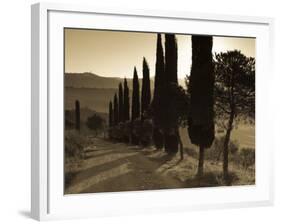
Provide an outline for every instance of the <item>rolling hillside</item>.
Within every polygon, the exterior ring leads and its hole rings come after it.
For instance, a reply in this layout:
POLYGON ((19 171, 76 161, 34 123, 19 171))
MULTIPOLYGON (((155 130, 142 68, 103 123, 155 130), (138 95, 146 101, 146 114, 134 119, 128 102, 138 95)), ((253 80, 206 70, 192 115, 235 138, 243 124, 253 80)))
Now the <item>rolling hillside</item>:
POLYGON ((108 113, 108 105, 110 100, 112 100, 115 93, 119 91, 116 87, 115 89, 111 88, 105 89, 107 88, 76 88, 66 87, 65 90, 65 109, 69 110, 74 109, 75 104, 75 100, 79 100, 80 102, 80 107, 83 108, 88 108, 95 111, 102 113, 108 113))
MULTIPOLYGON (((84 73, 65 73, 64 80, 65 84, 64 85, 65 87, 80 88, 96 88, 113 89, 117 88, 120 82, 123 82, 123 78, 115 77, 105 77, 94 74, 92 73, 86 72, 84 73)), ((127 78, 128 85, 131 90, 132 88, 132 78, 127 78)), ((184 79, 179 79, 179 84, 183 86, 185 86, 185 84, 184 79)), ((151 88, 155 87, 154 86, 154 77, 151 77, 151 88)), ((139 74, 140 87, 141 87, 142 79, 141 80, 142 74, 139 74)))

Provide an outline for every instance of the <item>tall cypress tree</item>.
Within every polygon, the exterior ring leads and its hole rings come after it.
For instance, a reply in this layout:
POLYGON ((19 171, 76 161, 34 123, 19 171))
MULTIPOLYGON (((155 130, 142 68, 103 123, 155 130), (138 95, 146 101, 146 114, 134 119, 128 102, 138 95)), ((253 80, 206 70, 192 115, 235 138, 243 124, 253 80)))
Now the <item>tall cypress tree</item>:
POLYGON ((178 83, 177 70, 177 63, 178 59, 177 54, 177 44, 175 36, 175 34, 165 34, 165 72, 166 82, 168 86, 170 83, 174 83, 176 84, 178 83))
POLYGON ((150 81, 149 67, 147 62, 145 58, 143 58, 143 72, 142 87, 141 104, 141 118, 143 121, 145 114, 146 112, 147 114, 150 105, 151 99, 150 81))
POLYGON ((134 67, 133 85, 132 102, 132 121, 133 121, 137 118, 139 118, 140 114, 140 107, 139 86, 139 82, 136 67, 134 67))
POLYGON ((129 90, 126 78, 124 80, 124 98, 123 103, 124 107, 123 105, 124 110, 123 115, 124 121, 126 121, 130 120, 130 109, 129 94, 129 90))
POLYGON ((133 85, 132 102, 132 114, 131 118, 132 122, 132 127, 131 140, 133 144, 139 144, 139 138, 137 133, 139 133, 139 121, 137 120, 140 116, 140 108, 139 89, 139 82, 136 68, 134 67, 133 85))
POLYGON ((152 104, 153 114, 153 139, 155 147, 158 149, 162 148, 164 144, 164 137, 162 132, 161 131, 161 122, 163 115, 165 111, 161 109, 161 97, 162 95, 162 100, 163 102, 164 98, 161 92, 164 88, 163 89, 164 81, 164 57, 162 44, 161 35, 162 34, 158 33, 157 36, 156 58, 155 72, 154 89, 153 100, 152 104))
POLYGON ((123 122, 124 121, 123 117, 124 117, 123 100, 123 90, 122 83, 119 83, 119 92, 118 96, 119 102, 119 107, 118 112, 119 110, 118 114, 119 116, 118 115, 119 122, 123 122))
POLYGON ((178 128, 178 120, 176 111, 172 111, 175 107, 173 98, 174 98, 172 89, 173 85, 178 85, 177 70, 177 44, 176 39, 174 34, 165 34, 165 83, 164 87, 166 92, 162 91, 162 97, 164 96, 165 102, 163 110, 167 110, 169 108, 170 112, 166 114, 164 122, 165 144, 165 148, 166 152, 171 153, 175 153, 178 151, 178 147, 179 143, 177 134, 178 128))
POLYGON ((214 139, 214 115, 213 108, 214 102, 213 98, 214 86, 214 77, 213 70, 212 53, 212 49, 213 41, 211 36, 206 36, 192 35, 192 65, 189 85, 190 97, 190 108, 188 122, 188 131, 190 139, 192 143, 199 146, 198 176, 203 176, 204 160, 204 149, 210 147, 214 139))
POLYGON ((109 127, 112 127, 113 125, 113 112, 112 103, 110 100, 109 107, 109 127))
POLYGON ((113 110, 114 114, 113 113, 114 119, 114 125, 118 125, 119 121, 119 115, 118 117, 119 113, 119 109, 118 102, 117 94, 115 92, 114 99, 114 103, 113 108, 114 106, 113 110))

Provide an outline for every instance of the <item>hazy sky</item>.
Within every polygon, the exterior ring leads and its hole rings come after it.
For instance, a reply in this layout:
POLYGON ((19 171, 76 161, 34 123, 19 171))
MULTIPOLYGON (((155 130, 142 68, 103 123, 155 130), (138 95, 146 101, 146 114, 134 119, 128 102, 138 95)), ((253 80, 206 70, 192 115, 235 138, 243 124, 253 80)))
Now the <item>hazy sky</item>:
MULTIPOLYGON (((84 72, 91 72, 101 76, 114 77, 133 77, 133 69, 136 65, 139 77, 142 77, 142 59, 144 56, 147 60, 150 68, 151 76, 154 76, 155 70, 155 66, 156 44, 157 34, 153 33, 122 32, 112 31, 106 31, 79 29, 65 29, 65 72, 77 73, 84 72)), ((219 52, 237 49, 247 56, 255 57, 255 38, 213 37, 213 52, 219 52)), ((191 35, 176 35, 178 46, 178 77, 183 78, 190 73, 191 61, 191 35)), ((164 49, 164 37, 163 35, 162 40, 164 49)))

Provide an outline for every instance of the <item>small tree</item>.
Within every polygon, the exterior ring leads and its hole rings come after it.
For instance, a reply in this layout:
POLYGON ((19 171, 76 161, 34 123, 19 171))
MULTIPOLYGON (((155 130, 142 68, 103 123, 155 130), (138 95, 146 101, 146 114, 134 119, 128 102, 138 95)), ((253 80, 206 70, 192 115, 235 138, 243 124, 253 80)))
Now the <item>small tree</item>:
POLYGON ((225 128, 226 132, 224 140, 223 159, 223 172, 226 180, 228 176, 228 165, 229 143, 234 122, 242 120, 246 121, 249 120, 253 121, 255 114, 255 59, 251 57, 247 57, 239 51, 235 50, 236 51, 229 51, 225 53, 215 54, 215 98, 216 114, 219 125, 225 128))
POLYGON ((110 100, 109 107, 109 127, 112 127, 113 126, 113 122, 114 118, 113 117, 113 112, 112 103, 110 100))
POLYGON ((114 121, 113 112, 112 102, 110 100, 109 107, 109 111, 108 126, 108 135, 109 139, 112 139, 112 129, 114 121))
POLYGON ((118 97, 119 101, 119 105, 118 114, 119 122, 123 122, 124 121, 123 116, 124 118, 124 113, 123 98, 123 90, 122 83, 119 83, 119 91, 118 95, 119 95, 118 97))
POLYGON ((114 106, 113 110, 114 114, 113 113, 114 121, 113 123, 115 127, 119 122, 119 110, 118 101, 117 94, 115 94, 114 97, 114 106))
POLYGON ((77 99, 75 102, 75 126, 76 130, 80 131, 80 103, 77 99))
POLYGON ((99 132, 99 131, 104 130, 104 126, 105 122, 103 118, 100 116, 96 114, 92 115, 94 116, 88 117, 88 118, 86 123, 88 128, 94 131, 95 132, 95 136, 97 136, 99 132))
POLYGON ((202 177, 204 166, 204 152, 205 148, 209 148, 211 146, 214 139, 214 124, 213 99, 214 79, 212 59, 212 36, 197 36, 192 35, 192 63, 191 74, 189 80, 190 106, 188 113, 188 131, 190 139, 192 143, 199 146, 199 151, 198 170, 197 175, 202 177))
POLYGON ((129 90, 126 78, 124 80, 124 90, 123 99, 124 97, 123 104, 123 117, 125 130, 124 131, 124 140, 127 142, 131 141, 130 140, 130 134, 129 136, 130 130, 130 126, 131 128, 130 121, 130 113, 129 90))
POLYGON ((123 114, 124 118, 124 121, 126 121, 130 120, 130 111, 129 90, 126 78, 124 80, 124 98, 123 102, 124 106, 123 108, 124 110, 123 114))

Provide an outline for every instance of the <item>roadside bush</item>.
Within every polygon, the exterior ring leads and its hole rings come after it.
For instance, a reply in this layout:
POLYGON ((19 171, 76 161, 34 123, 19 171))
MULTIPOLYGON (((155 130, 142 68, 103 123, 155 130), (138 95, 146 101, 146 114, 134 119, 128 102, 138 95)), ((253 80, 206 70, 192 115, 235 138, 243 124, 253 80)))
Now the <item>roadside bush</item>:
POLYGON ((65 186, 67 187, 71 182, 75 176, 77 172, 78 172, 83 161, 84 155, 84 148, 91 144, 91 140, 88 138, 80 134, 78 131, 74 130, 67 130, 66 129, 64 138, 65 142, 64 150, 65 154, 65 177, 64 175, 65 181, 65 186))
POLYGON ((94 131, 96 137, 99 133, 99 132, 104 130, 105 122, 105 120, 100 116, 96 114, 92 115, 94 116, 88 117, 86 124, 89 129, 94 131))
POLYGON ((65 136, 65 154, 66 158, 73 157, 78 158, 82 158, 83 156, 83 148, 87 146, 88 142, 86 137, 84 137, 81 135, 76 130, 72 130, 70 131, 66 131, 65 136))
POLYGON ((131 135, 131 130, 132 128, 131 121, 126 121, 124 124, 124 141, 128 143, 129 141, 130 143, 131 135))
POLYGON ((128 142, 130 138, 130 123, 129 121, 127 122, 123 122, 119 123, 119 124, 109 128, 109 134, 111 137, 111 139, 116 141, 123 142, 128 142))
POLYGON ((108 138, 112 140, 113 138, 114 127, 108 127, 108 138))
POLYGON ((153 131, 153 127, 152 120, 150 119, 146 119, 142 122, 141 127, 141 132, 139 138, 140 138, 140 142, 142 146, 147 146, 151 144, 152 140, 153 131))
POLYGON ((118 141, 119 141, 121 136, 120 131, 120 126, 118 125, 113 126, 115 127, 111 127, 111 131, 112 139, 118 141))
POLYGON ((118 141, 123 142, 124 142, 125 134, 125 123, 121 122, 122 123, 119 123, 117 127, 118 131, 118 135, 117 137, 118 141))
MULTIPOLYGON (((206 159, 215 160, 217 160, 220 153, 220 159, 221 161, 223 152, 224 144, 224 136, 220 137, 217 137, 215 138, 211 147, 211 148, 206 150, 206 159)), ((238 151, 239 149, 239 145, 237 141, 230 140, 229 143, 229 149, 230 157, 235 155, 238 151)))
POLYGON ((132 124, 132 144, 134 144, 138 145, 140 143, 140 139, 142 131, 142 126, 141 122, 142 123, 140 118, 139 118, 135 120, 134 120, 132 124))
POLYGON ((239 156, 240 162, 244 169, 248 169, 249 167, 254 165, 255 163, 255 149, 249 148, 242 148, 239 153, 239 156))
POLYGON ((152 136, 154 145, 155 145, 156 149, 162 149, 164 145, 164 140, 163 133, 159 128, 155 127, 153 128, 153 132, 152 136))

